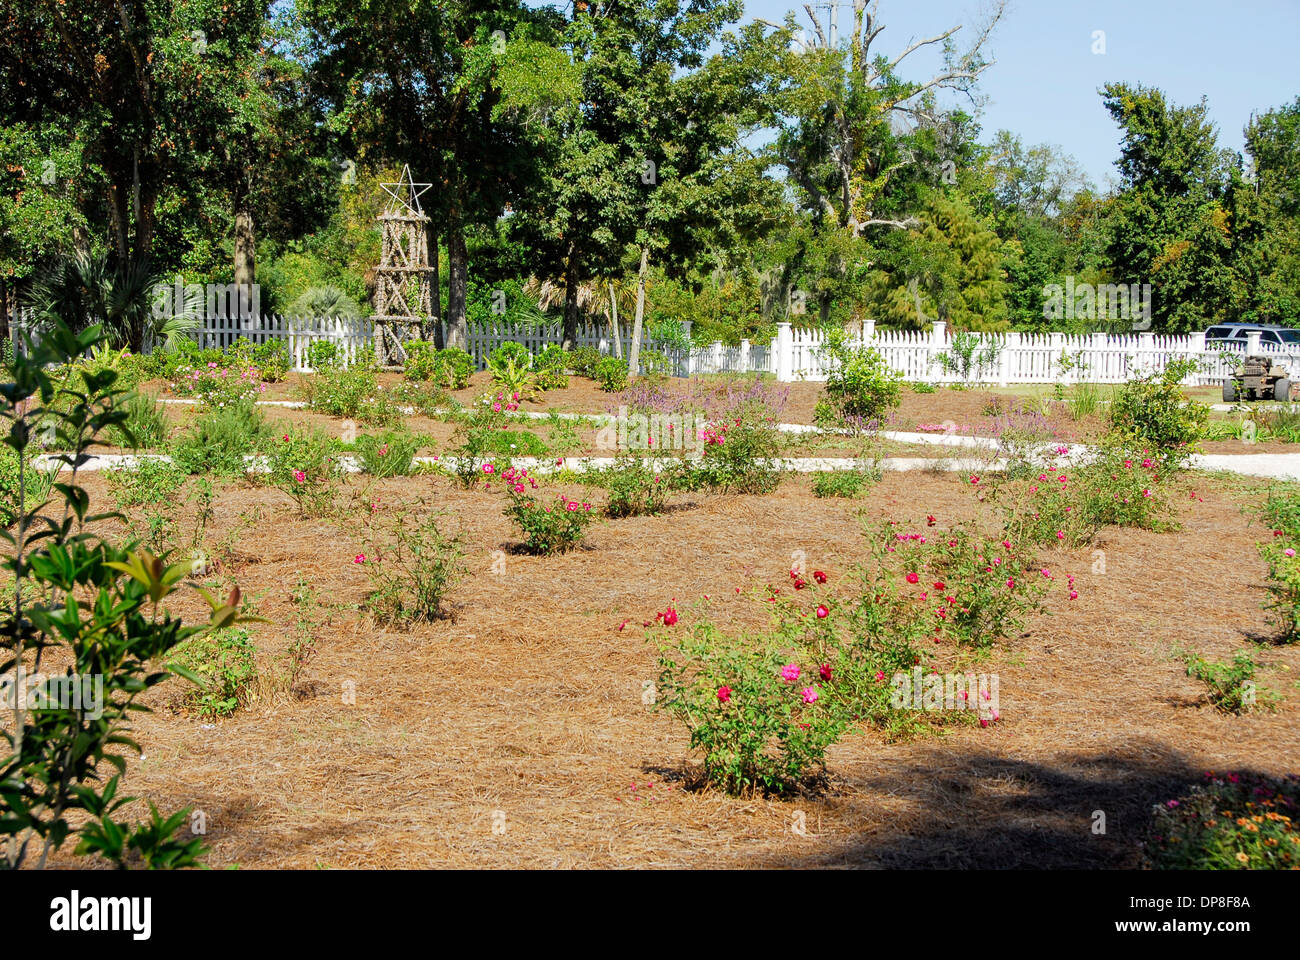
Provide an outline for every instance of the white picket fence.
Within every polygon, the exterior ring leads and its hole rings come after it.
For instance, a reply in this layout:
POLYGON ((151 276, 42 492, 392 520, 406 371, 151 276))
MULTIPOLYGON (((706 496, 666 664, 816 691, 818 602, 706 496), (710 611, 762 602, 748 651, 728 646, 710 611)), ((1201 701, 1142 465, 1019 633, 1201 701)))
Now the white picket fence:
MULTIPOLYGON (((558 321, 544 324, 518 324, 507 321, 495 321, 487 324, 477 324, 470 328, 467 340, 467 350, 474 359, 478 369, 483 369, 491 352, 503 343, 511 341, 521 343, 532 353, 536 354, 549 345, 563 344, 563 323, 558 321)), ((579 323, 574 343, 578 347, 593 347, 606 355, 614 355, 616 344, 609 324, 579 323)), ((652 350, 663 354, 667 359, 674 375, 683 376, 686 363, 684 352, 646 337, 643 330, 642 350, 652 350)), ((619 344, 624 360, 629 356, 633 330, 631 323, 619 323, 619 344)))
POLYGON ((368 318, 325 317, 319 318, 286 317, 278 315, 265 315, 256 319, 249 317, 206 318, 193 335, 201 347, 227 349, 243 338, 257 345, 276 339, 285 342, 295 370, 310 371, 309 352, 311 344, 317 342, 332 342, 343 365, 350 365, 361 351, 373 343, 373 325, 368 318))
MULTIPOLYGON (((1021 333, 978 334, 980 349, 992 344, 994 359, 970 375, 971 382, 1002 385, 1064 382, 1121 383, 1140 375, 1162 371, 1173 359, 1196 358, 1201 369, 1184 381, 1189 385, 1217 384, 1230 377, 1243 352, 1273 355, 1300 380, 1300 350, 1259 344, 1257 335, 1242 343, 1207 346, 1203 332, 1189 335, 1021 333)), ((830 369, 823 332, 780 323, 772 343, 711 344, 684 349, 647 339, 641 351, 657 351, 667 359, 670 373, 678 377, 723 373, 765 373, 783 382, 825 380, 830 369)), ((286 341, 295 370, 309 371, 309 345, 319 341, 335 343, 345 365, 373 342, 373 326, 370 319, 269 317, 207 319, 193 334, 202 347, 228 348, 242 337, 256 344, 275 339, 286 341)), ((877 331, 869 320, 854 342, 877 349, 891 368, 910 381, 940 384, 961 381, 960 374, 945 369, 940 358, 951 353, 955 337, 942 321, 933 323, 929 331, 877 331)), ((480 370, 493 350, 505 342, 518 342, 534 353, 563 339, 562 323, 516 324, 502 321, 471 327, 466 347, 480 370)), ((575 342, 613 355, 615 344, 608 324, 580 324, 575 342)), ((624 359, 630 352, 631 324, 619 327, 624 359)), ((17 315, 10 322, 16 329, 25 323, 17 315)), ((690 322, 682 323, 689 338, 690 322)))
MULTIPOLYGON (((1244 352, 1273 356, 1300 379, 1300 350, 1262 344, 1254 334, 1244 343, 1206 345, 1204 333, 1185 335, 1156 335, 1149 333, 1118 335, 1099 333, 1081 335, 1010 333, 978 334, 977 356, 992 345, 992 361, 969 373, 971 382, 1001 385, 1062 382, 1121 383, 1142 375, 1161 372, 1175 359, 1194 358, 1201 368, 1183 381, 1189 385, 1218 384, 1231 377, 1244 352)), ((956 370, 946 370, 940 358, 952 355, 954 337, 943 322, 934 322, 930 331, 876 331, 869 321, 855 342, 878 350, 890 367, 910 381, 922 381, 936 384, 958 382, 964 379, 956 370)), ((830 361, 824 350, 824 334, 812 329, 794 330, 789 324, 779 324, 772 352, 776 360, 771 372, 781 381, 826 379, 830 361)))

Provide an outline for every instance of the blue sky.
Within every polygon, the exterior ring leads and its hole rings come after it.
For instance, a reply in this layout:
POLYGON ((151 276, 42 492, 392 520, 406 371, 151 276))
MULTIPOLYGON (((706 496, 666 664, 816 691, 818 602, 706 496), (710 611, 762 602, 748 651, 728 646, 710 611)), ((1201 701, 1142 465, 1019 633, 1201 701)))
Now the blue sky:
MULTIPOLYGON (((1122 81, 1160 87, 1175 103, 1195 103, 1205 95, 1223 147, 1242 150, 1242 130, 1252 113, 1287 103, 1300 94, 1300 0, 1236 0, 1231 3, 1176 0, 1013 0, 989 47, 995 63, 982 77, 980 87, 989 100, 980 119, 985 142, 1001 127, 1019 133, 1026 144, 1051 143, 1075 157, 1096 185, 1105 188, 1118 154, 1118 129, 1107 113, 1097 92, 1105 82, 1122 81), (1093 54, 1093 31, 1105 31, 1105 54, 1093 54)), ((886 27, 873 48, 893 57, 915 39, 928 37, 961 22, 966 27, 953 38, 960 41, 979 19, 980 3, 969 0, 881 0, 879 14, 886 27)), ((808 22, 801 5, 787 0, 746 0, 745 21, 760 18, 780 23, 788 10, 797 10, 801 27, 808 22)), ((938 62, 919 51, 904 62, 904 76, 919 78, 938 62)), ((842 31, 851 25, 852 2, 843 2, 839 14, 842 31)))

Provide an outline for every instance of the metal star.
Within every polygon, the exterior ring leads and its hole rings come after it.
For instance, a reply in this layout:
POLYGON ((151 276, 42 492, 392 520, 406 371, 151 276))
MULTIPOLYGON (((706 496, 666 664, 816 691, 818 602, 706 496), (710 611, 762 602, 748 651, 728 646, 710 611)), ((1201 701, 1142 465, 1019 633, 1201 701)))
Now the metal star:
POLYGON ((418 199, 432 187, 432 183, 414 183, 409 165, 404 165, 403 170, 398 182, 394 183, 381 183, 380 185, 392 198, 394 202, 389 204, 387 213, 397 212, 399 204, 411 212, 418 214, 424 213, 418 199))

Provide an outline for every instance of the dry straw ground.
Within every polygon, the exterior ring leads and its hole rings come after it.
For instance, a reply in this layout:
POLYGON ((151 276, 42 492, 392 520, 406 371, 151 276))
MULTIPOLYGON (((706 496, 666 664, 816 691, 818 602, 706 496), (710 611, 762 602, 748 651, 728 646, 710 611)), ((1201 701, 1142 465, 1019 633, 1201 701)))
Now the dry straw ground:
MULTIPOLYGON (((1094 549, 1105 550, 1105 574, 1095 573, 1092 549, 1048 553, 1052 569, 1077 576, 1079 600, 1052 593, 1050 610, 976 666, 999 674, 1003 721, 987 729, 961 724, 929 738, 889 744, 869 733, 832 749, 828 791, 791 800, 741 799, 685 788, 686 732, 642 703, 643 683, 655 677, 655 655, 640 626, 674 598, 684 607, 708 595, 717 616, 757 623, 763 612, 734 588, 785 581, 795 550, 838 582, 863 553, 856 511, 922 524, 927 513, 951 523, 979 509, 967 485, 949 474, 888 475, 862 501, 817 500, 804 479, 789 480, 771 497, 684 495, 666 515, 596 524, 582 550, 550 559, 519 555, 495 495, 461 491, 446 479, 348 480, 347 495, 379 503, 377 516, 362 508, 334 520, 300 520, 286 495, 240 483, 222 489, 209 542, 237 530, 226 566, 272 624, 256 628, 261 670, 268 676, 281 667, 299 612, 290 595, 302 578, 325 606, 297 697, 272 690, 233 718, 210 724, 166 709, 182 679, 165 684, 136 729, 146 755, 133 763, 125 787, 167 809, 189 804, 206 812, 211 866, 272 867, 1118 867, 1136 864, 1147 811, 1214 768, 1290 772, 1300 767, 1300 650, 1252 643, 1271 632, 1259 607, 1264 571, 1253 546, 1264 531, 1240 511, 1249 496, 1238 482, 1205 479, 1181 509, 1184 529, 1171 535, 1108 529, 1094 549), (362 610, 367 576, 352 560, 368 530, 399 505, 422 500, 466 539, 471 575, 451 595, 451 618, 407 630, 375 628, 362 610), (1181 644, 1220 660, 1247 646, 1268 666, 1259 679, 1286 697, 1277 713, 1232 718, 1217 714, 1171 652, 1181 644), (1091 832, 1097 810, 1106 813, 1106 834, 1091 832), (355 706, 341 696, 347 681, 355 683, 355 706)), ((97 501, 107 493, 102 477, 87 483, 97 501)))

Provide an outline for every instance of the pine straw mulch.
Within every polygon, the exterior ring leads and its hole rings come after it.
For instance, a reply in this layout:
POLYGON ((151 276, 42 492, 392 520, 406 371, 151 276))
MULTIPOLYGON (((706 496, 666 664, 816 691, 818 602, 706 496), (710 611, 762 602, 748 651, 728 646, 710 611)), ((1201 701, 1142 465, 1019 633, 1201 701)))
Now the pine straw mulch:
MULTIPOLYGON (((870 733, 833 747, 824 789, 791 800, 739 799, 690 787, 686 731, 642 704, 643 682, 656 678, 656 657, 640 626, 675 597, 683 608, 707 593, 718 617, 758 626, 765 612, 736 594, 736 586, 785 583, 796 550, 838 582, 863 553, 856 511, 923 524, 926 513, 947 524, 981 509, 964 482, 950 475, 889 475, 861 501, 816 499, 804 480, 791 479, 770 497, 683 495, 667 514, 594 525, 582 550, 549 559, 520 555, 496 497, 431 477, 347 483, 357 502, 379 501, 376 515, 361 507, 333 521, 299 519, 287 496, 243 483, 221 491, 209 543, 245 524, 225 562, 271 624, 254 627, 264 677, 281 670, 298 611, 289 596, 301 577, 327 607, 296 695, 267 683, 260 700, 227 720, 209 724, 167 708, 184 680, 164 683, 135 729, 146 756, 132 762, 123 788, 168 810, 189 804, 206 812, 211 866, 272 867, 1122 867, 1135 865, 1150 805, 1174 797, 1209 769, 1296 772, 1300 753, 1297 711, 1300 650, 1250 642, 1271 632, 1259 607, 1264 572, 1253 545, 1264 532, 1240 513, 1244 487, 1207 480, 1183 509, 1184 530, 1171 534, 1109 529, 1092 549, 1050 551, 1044 559, 1060 579, 1074 573, 1081 598, 1072 603, 1053 590, 1049 612, 974 668, 1000 674, 1003 721, 990 727, 951 725, 940 735, 891 744, 870 733), (375 627, 361 610, 368 578, 352 557, 393 507, 423 497, 466 539, 471 576, 451 593, 451 618, 405 630, 375 627), (1286 697, 1276 714, 1219 716, 1171 652, 1182 644, 1220 661, 1247 647, 1269 666, 1258 679, 1286 697), (356 706, 341 702, 344 682, 355 682, 356 706), (1106 814, 1106 834, 1091 832, 1098 809, 1106 814), (1105 574, 1094 573, 1095 550, 1105 551, 1105 574)), ((104 504, 103 479, 90 477, 91 497, 104 504)), ((185 598, 176 609, 196 617, 201 609, 185 598)))

